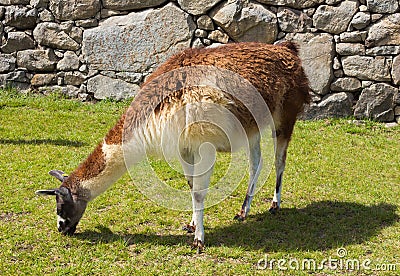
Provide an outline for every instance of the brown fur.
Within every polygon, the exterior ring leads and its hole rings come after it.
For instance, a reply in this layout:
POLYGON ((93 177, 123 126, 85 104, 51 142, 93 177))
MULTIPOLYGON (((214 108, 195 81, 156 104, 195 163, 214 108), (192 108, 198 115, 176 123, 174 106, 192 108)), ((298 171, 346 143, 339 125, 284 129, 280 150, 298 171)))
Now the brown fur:
MULTIPOLYGON (((150 111, 162 108, 153 104, 164 102, 167 106, 170 98, 180 98, 184 92, 173 82, 167 83, 168 79, 157 79, 160 75, 183 67, 203 65, 213 66, 231 71, 240 75, 251 83, 259 92, 264 99, 274 117, 275 126, 278 134, 283 134, 286 139, 290 137, 298 114, 303 110, 304 104, 308 104, 311 100, 309 83, 301 64, 301 60, 298 56, 298 46, 291 42, 283 42, 277 45, 249 42, 251 43, 233 43, 214 48, 188 49, 172 57, 147 78, 142 88, 153 87, 138 95, 133 104, 127 113, 128 122, 137 125, 125 126, 132 129, 139 124, 150 111), (160 94, 157 85, 176 91, 164 99, 165 95, 160 94), (153 83, 156 79, 164 83, 153 83)), ((245 114, 237 101, 239 112, 234 114, 245 114)))
MULTIPOLYGON (((305 104, 310 102, 309 83, 301 65, 301 59, 297 56, 298 50, 296 45, 290 42, 285 42, 278 45, 270 45, 259 43, 234 43, 215 48, 188 49, 172 57, 149 76, 143 86, 146 92, 139 93, 130 107, 117 123, 109 132, 104 140, 106 144, 122 144, 123 129, 133 129, 151 113, 166 109, 172 102, 181 100, 186 91, 180 87, 175 82, 161 79, 162 84, 151 82, 163 74, 182 67, 204 65, 213 66, 231 71, 240 75, 251 83, 259 92, 264 99, 273 115, 275 114, 274 120, 277 128, 277 135, 286 138, 290 138, 296 118, 298 113, 302 111, 305 104), (163 94, 156 88, 161 85, 172 93, 163 94)), ((97 176, 105 167, 105 159, 101 142, 94 151, 71 175, 63 185, 69 187, 73 193, 77 193, 79 182, 97 176)), ((241 122, 248 125, 245 121, 249 119, 241 103, 235 101, 237 105, 233 111, 241 122)))

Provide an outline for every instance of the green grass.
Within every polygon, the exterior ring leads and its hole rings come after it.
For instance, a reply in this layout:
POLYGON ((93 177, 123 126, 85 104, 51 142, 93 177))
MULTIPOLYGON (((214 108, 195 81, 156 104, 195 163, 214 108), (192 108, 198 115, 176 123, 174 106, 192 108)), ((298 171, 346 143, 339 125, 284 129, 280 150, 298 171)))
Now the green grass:
MULTIPOLYGON (((375 269, 377 265, 390 270, 389 264, 396 264, 397 272, 383 272, 372 270, 330 269, 325 262, 322 269, 288 270, 290 274, 308 275, 343 274, 393 275, 400 272, 400 127, 387 129, 381 124, 367 121, 359 125, 352 124, 345 120, 298 122, 289 150, 283 189, 281 213, 271 216, 268 211, 274 184, 273 173, 253 201, 251 214, 245 222, 239 223, 232 219, 241 206, 245 193, 245 185, 241 185, 227 200, 206 210, 205 219, 206 250, 199 256, 188 246, 194 237, 181 231, 182 225, 190 221, 191 213, 174 211, 158 206, 139 192, 127 174, 106 192, 90 203, 74 237, 63 237, 56 231, 55 199, 35 195, 34 190, 55 187, 60 184, 46 173, 52 169, 61 169, 69 173, 88 155, 127 106, 128 102, 102 102, 95 104, 82 103, 57 97, 22 96, 10 91, 0 91, 0 275, 129 275, 138 274, 193 275, 202 274, 249 275, 268 272, 272 275, 281 275, 286 272, 279 270, 276 261, 273 270, 257 270, 257 263, 264 264, 263 258, 287 260, 283 267, 295 266, 297 261, 312 259, 319 265, 324 259, 371 261, 370 267, 375 269), (336 255, 339 248, 345 248, 348 254, 341 259, 336 255)), ((180 174, 166 171, 164 175, 167 181, 182 181, 180 174)), ((157 170, 167 170, 163 164, 154 161, 157 170)))

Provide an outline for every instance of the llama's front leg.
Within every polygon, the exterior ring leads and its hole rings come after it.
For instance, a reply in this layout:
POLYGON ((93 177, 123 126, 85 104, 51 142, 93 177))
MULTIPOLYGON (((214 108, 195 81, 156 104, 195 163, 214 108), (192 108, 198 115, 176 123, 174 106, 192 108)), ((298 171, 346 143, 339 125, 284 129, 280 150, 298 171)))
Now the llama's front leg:
POLYGON ((204 201, 206 194, 207 190, 202 190, 204 191, 193 191, 193 214, 194 224, 195 226, 194 231, 195 235, 193 243, 193 248, 196 248, 198 253, 200 253, 204 248, 204 226, 203 222, 204 210, 204 201))
MULTIPOLYGON (((194 233, 196 229, 196 215, 197 215, 195 211, 195 206, 193 205, 193 209, 192 218, 190 223, 183 226, 182 230, 187 231, 187 233, 194 233)), ((195 200, 194 198, 194 194, 192 191, 192 204, 194 204, 195 200)), ((191 192, 193 189, 193 185, 191 184, 189 184, 191 188, 191 192)), ((188 180, 188 183, 190 183, 190 180, 188 180)))
POLYGON ((256 185, 261 169, 262 165, 262 161, 260 145, 260 135, 258 134, 249 139, 249 151, 250 171, 249 182, 246 194, 246 196, 241 209, 239 213, 233 218, 237 220, 243 221, 249 213, 250 209, 251 202, 254 196, 256 185))
MULTIPOLYGON (((186 178, 189 186, 190 186, 191 192, 193 189, 193 179, 194 171, 193 173, 194 165, 194 154, 186 149, 182 150, 181 149, 180 161, 186 178)), ((192 219, 190 223, 183 226, 182 229, 183 231, 187 231, 187 233, 194 233, 196 228, 195 222, 196 220, 196 216, 195 212, 193 212, 192 217, 192 219)), ((192 194, 192 202, 194 202, 193 193, 192 194)), ((193 208, 194 210, 194 205, 193 208)))
POLYGON ((213 169, 214 164, 210 163, 215 160, 210 154, 206 154, 202 153, 202 156, 196 154, 194 159, 195 163, 193 173, 192 204, 193 202, 193 217, 195 229, 195 235, 193 245, 194 248, 197 248, 197 252, 199 253, 203 250, 204 246, 204 227, 203 223, 204 209, 204 201, 208 190, 210 179, 213 169))

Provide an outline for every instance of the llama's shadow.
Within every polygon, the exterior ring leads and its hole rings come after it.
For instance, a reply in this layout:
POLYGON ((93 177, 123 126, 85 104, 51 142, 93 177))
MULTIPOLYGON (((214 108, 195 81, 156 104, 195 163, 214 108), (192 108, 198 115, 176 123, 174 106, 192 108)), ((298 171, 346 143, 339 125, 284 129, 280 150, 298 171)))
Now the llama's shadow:
MULTIPOLYGON (((239 246, 252 249, 263 249, 267 251, 288 250, 322 250, 334 248, 340 245, 342 246, 361 243, 378 234, 381 229, 392 225, 400 219, 396 212, 397 206, 383 203, 368 206, 356 203, 346 202, 322 201, 313 203, 303 208, 283 208, 278 215, 263 214, 250 215, 244 223, 232 221, 230 225, 221 226, 205 230, 206 246, 223 246, 235 247, 239 246)), ((114 242, 122 239, 128 244, 146 243, 151 244, 173 245, 185 243, 191 241, 185 233, 173 235, 139 234, 129 234, 113 233, 107 227, 99 226, 97 231, 86 231, 75 235, 77 239, 90 240, 95 243, 100 242, 114 242)))
POLYGON ((60 146, 75 147, 79 147, 86 146, 87 144, 83 142, 77 141, 73 141, 61 139, 28 139, 30 140, 24 139, 0 139, 0 144, 11 145, 51 145, 60 146))

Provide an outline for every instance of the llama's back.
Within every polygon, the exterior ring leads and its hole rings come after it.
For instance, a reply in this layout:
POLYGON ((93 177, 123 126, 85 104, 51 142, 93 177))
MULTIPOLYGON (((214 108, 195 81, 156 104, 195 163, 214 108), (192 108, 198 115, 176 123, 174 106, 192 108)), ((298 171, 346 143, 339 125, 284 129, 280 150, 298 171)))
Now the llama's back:
MULTIPOLYGON (((234 136, 244 131, 248 136, 263 125, 256 122, 253 110, 249 110, 245 104, 247 102, 261 101, 266 103, 272 115, 275 124, 279 125, 283 116, 288 116, 294 120, 297 115, 310 100, 308 80, 301 65, 296 46, 290 42, 282 45, 270 45, 259 43, 238 43, 229 44, 215 48, 189 49, 172 57, 149 76, 127 113, 127 122, 125 128, 132 130, 149 118, 153 118, 153 125, 145 131, 151 131, 149 137, 161 139, 157 133, 161 134, 158 130, 168 130, 162 135, 167 135, 169 141, 184 141, 183 144, 195 147, 207 140, 215 145, 217 149, 223 151, 231 149, 232 137, 235 142, 241 134, 234 136), (239 82, 249 83, 254 89, 240 89, 240 97, 236 97, 231 91, 220 91, 214 87, 202 86, 198 87, 192 86, 186 87, 180 80, 191 78, 192 84, 201 83, 203 79, 212 74, 218 75, 220 68, 222 76, 214 76, 218 83, 226 83, 225 88, 241 86, 246 87, 239 82), (240 130, 236 122, 244 127, 240 130), (169 91, 166 96, 163 90, 169 91), (209 71, 213 67, 218 69, 209 71), (168 89, 159 89, 161 86, 168 89), (238 76, 243 78, 241 82, 238 76), (169 124, 168 128, 164 127, 169 124)), ((157 143, 149 141, 149 145, 157 143)), ((263 116, 268 118, 268 113, 263 116)))
POLYGON ((224 45, 214 48, 188 49, 172 57, 147 78, 145 85, 161 75, 165 73, 182 67, 199 66, 213 66, 234 72, 240 75, 251 83, 258 91, 262 96, 272 112, 282 103, 282 100, 290 99, 295 101, 296 114, 301 111, 304 104, 309 103, 311 99, 310 94, 309 82, 303 70, 296 45, 290 42, 285 42, 280 45, 272 45, 252 42, 250 43, 234 43, 224 45))

